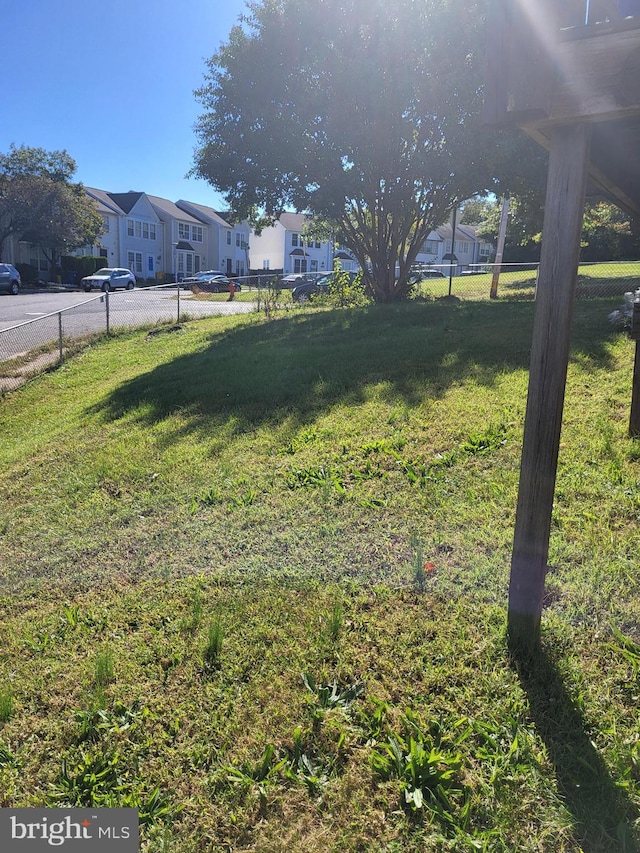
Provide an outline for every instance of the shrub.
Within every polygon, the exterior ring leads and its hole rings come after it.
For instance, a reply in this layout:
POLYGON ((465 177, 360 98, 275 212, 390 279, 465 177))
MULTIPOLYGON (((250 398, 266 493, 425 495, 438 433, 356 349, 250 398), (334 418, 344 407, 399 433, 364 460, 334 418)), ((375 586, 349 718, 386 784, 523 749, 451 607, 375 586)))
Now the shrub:
POLYGON ((34 283, 38 281, 39 275, 37 268, 31 264, 25 263, 17 263, 15 266, 19 273, 23 283, 34 283))

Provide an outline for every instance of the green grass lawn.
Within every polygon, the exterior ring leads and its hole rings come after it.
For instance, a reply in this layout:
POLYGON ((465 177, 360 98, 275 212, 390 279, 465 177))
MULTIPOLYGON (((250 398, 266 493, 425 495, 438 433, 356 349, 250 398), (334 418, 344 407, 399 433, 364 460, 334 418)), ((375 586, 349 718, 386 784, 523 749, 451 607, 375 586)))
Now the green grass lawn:
MULTIPOLYGON (((583 263, 579 268, 576 291, 577 298, 599 298, 620 297, 627 291, 633 291, 640 286, 640 262, 583 263)), ((535 296, 536 278, 536 270, 520 268, 525 265, 505 264, 499 277, 497 295, 498 299, 512 299, 533 300, 535 296)), ((453 277, 451 281, 451 295, 464 299, 489 299, 492 280, 492 272, 453 277)), ((449 275, 442 278, 425 279, 416 288, 416 293, 424 298, 437 299, 449 294, 449 275)))
POLYGON ((322 309, 191 321, 163 332, 130 332, 94 343, 54 372, 37 378, 0 404, 0 806, 82 805, 139 807, 144 851, 385 851, 557 851, 619 853, 638 850, 640 794, 640 602, 639 594, 640 443, 627 438, 634 344, 606 323, 616 299, 577 302, 552 532, 541 655, 534 665, 512 662, 505 641, 506 601, 533 312, 531 302, 423 302, 346 311, 322 309))

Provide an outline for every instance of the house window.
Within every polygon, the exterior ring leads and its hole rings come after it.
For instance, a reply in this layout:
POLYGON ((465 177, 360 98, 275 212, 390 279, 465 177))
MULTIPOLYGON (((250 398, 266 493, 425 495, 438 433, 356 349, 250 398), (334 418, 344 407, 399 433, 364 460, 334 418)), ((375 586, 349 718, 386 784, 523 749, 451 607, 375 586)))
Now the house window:
POLYGON ((470 243, 467 241, 463 241, 455 240, 455 249, 456 253, 463 254, 468 254, 470 250, 470 243))
POLYGON ((425 240, 423 244, 422 250, 424 253, 437 255, 438 242, 434 240, 425 240))
POLYGON ((193 225, 191 229, 191 238, 193 242, 203 243, 203 230, 202 226, 197 226, 193 225))
POLYGON ((232 243, 232 236, 230 231, 227 231, 226 234, 226 242, 229 247, 232 243))
POLYGON ((45 272, 49 270, 49 265, 47 261, 38 251, 35 247, 30 247, 32 252, 36 252, 29 257, 29 264, 34 267, 41 272, 45 272))
POLYGON ((269 270, 270 268, 270 260, 268 259, 264 259, 263 262, 263 269, 265 270, 269 270))
POLYGON ((307 263, 306 259, 298 258, 294 258, 294 273, 303 273, 307 271, 307 263))
POLYGON ((293 247, 297 247, 302 245, 301 235, 300 235, 296 233, 292 233, 291 238, 291 242, 293 247))
POLYGON ((235 241, 236 247, 240 247, 241 243, 241 235, 238 233, 236 233, 235 237, 235 241))
POLYGON ((190 229, 189 224, 178 222, 178 235, 179 239, 187 241, 190 239, 190 229))
POLYGON ((321 241, 317 240, 315 240, 315 247, 316 249, 320 249, 321 247, 321 241))
MULTIPOLYGON (((156 227, 155 223, 151 223, 139 220, 131 219, 127 219, 127 235, 130 237, 134 237, 142 239, 147 239, 156 240, 156 227)), ((110 230, 107 223, 107 225, 106 231, 110 230)))
POLYGON ((128 265, 130 270, 136 275, 142 276, 143 270, 143 258, 142 253, 138 252, 128 252, 128 265))
POLYGON ((186 268, 187 274, 192 274, 193 272, 193 265, 194 257, 191 253, 187 253, 186 256, 186 268))
POLYGON ((105 233, 109 232, 110 228, 110 221, 108 216, 104 215, 102 216, 103 222, 103 233, 105 233))

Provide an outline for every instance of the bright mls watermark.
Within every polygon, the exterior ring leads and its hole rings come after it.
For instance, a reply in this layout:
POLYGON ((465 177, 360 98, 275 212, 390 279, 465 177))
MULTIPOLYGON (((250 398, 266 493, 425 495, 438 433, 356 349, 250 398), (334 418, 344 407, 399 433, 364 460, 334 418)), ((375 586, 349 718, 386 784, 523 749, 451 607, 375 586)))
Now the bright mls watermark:
POLYGON ((5 853, 40 853, 57 849, 71 853, 139 853, 139 828, 138 813, 136 809, 120 808, 109 809, 67 808, 0 808, 0 852, 5 853))

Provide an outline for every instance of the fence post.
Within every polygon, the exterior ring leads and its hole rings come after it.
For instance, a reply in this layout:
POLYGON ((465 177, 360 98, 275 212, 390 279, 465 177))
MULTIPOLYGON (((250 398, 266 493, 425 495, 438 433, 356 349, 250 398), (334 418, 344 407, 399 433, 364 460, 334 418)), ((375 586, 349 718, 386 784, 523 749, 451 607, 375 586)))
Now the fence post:
POLYGON ((177 281, 177 322, 179 325, 180 321, 180 295, 181 285, 180 281, 177 281))
POLYGON ((106 332, 108 336, 110 333, 110 322, 109 299, 109 291, 108 288, 105 292, 105 301, 106 323, 106 332))
POLYGON ((58 312, 58 326, 59 348, 59 364, 62 364, 63 360, 63 333, 62 312, 58 312))

